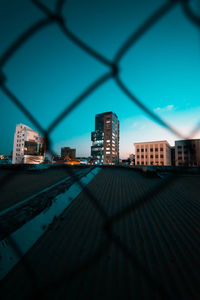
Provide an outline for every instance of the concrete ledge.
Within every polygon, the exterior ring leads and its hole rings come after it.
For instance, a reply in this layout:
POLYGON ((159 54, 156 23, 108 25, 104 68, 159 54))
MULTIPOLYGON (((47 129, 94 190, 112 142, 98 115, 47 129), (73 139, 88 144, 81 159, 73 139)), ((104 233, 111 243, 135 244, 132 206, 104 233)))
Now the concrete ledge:
MULTIPOLYGON (((25 224, 20 228, 9 236, 0 242, 0 280, 4 278, 8 273, 21 259, 47 230, 49 225, 60 215, 79 194, 83 190, 76 182, 64 193, 57 196, 50 207, 25 224), (13 248, 14 244, 16 243, 18 250, 13 248)), ((100 170, 100 168, 95 168, 84 177, 80 179, 81 185, 85 186, 93 179, 100 170)))

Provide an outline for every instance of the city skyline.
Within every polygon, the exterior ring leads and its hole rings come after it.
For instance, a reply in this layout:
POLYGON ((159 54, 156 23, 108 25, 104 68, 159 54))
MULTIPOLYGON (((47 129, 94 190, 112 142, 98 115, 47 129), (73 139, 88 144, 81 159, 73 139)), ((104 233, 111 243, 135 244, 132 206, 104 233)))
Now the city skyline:
MULTIPOLYGON (((120 65, 120 75, 128 87, 142 103, 174 127, 187 136, 199 122, 200 109, 199 100, 200 88, 199 84, 200 70, 200 47, 198 31, 194 25, 183 13, 182 8, 178 5, 156 24, 127 52, 120 65)), ((6 84, 41 124, 45 129, 49 126, 53 119, 95 80, 107 70, 104 66, 69 41, 59 30, 56 25, 52 25, 40 31, 23 45, 11 58, 3 69, 6 77, 6 84)), ((127 158, 133 151, 133 143, 148 140, 161 140, 166 139, 172 145, 179 137, 175 136, 155 123, 122 92, 112 79, 100 87, 88 97, 65 119, 56 127, 51 136, 53 150, 58 152, 61 147, 67 145, 73 148, 77 148, 77 156, 90 156, 90 133, 93 129, 93 116, 104 111, 113 111, 118 115, 120 122, 120 158, 127 158)), ((122 44, 134 30, 138 28, 164 1, 141 1, 137 3, 130 1, 92 1, 86 0, 83 5, 80 1, 67 3, 64 8, 64 15, 67 19, 67 23, 74 33, 107 58, 112 59, 122 44), (102 25, 102 14, 104 21, 102 25)), ((1 1, 0 10, 2 24, 0 56, 21 33, 37 20, 41 19, 44 15, 29 1, 23 1, 12 3, 15 9, 11 10, 9 1, 1 1)), ((23 123, 39 131, 0 90, 1 105, 0 118, 0 125, 3 129, 1 136, 1 153, 9 154, 13 146, 13 134, 16 124, 23 123)), ((52 9, 51 1, 45 2, 52 9)), ((200 137, 198 132, 194 138, 200 137)))

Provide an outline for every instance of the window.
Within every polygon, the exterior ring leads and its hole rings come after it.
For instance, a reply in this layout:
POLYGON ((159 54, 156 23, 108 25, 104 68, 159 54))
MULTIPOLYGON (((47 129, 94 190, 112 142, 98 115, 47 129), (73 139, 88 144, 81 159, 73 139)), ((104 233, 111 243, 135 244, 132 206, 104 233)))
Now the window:
POLYGON ((142 147, 141 152, 144 152, 144 149, 142 147))
POLYGON ((158 155, 155 155, 155 158, 158 158, 158 155))
POLYGON ((182 154, 182 151, 178 151, 178 154, 182 154))
POLYGON ((145 152, 147 152, 147 148, 146 147, 145 152))
POLYGON ((141 155, 141 158, 144 158, 144 155, 141 155))
POLYGON ((150 148, 150 152, 153 152, 153 148, 150 148))
POLYGON ((106 151, 106 154, 110 154, 110 151, 106 151))
POLYGON ((158 148, 155 148, 155 151, 158 152, 158 148))
POLYGON ((139 157, 141 156, 137 155, 137 159, 141 158, 139 157))
POLYGON ((163 151, 163 147, 162 148, 161 146, 160 151, 163 151))
POLYGON ((139 152, 139 149, 137 149, 137 152, 139 152))
POLYGON ((178 160, 182 160, 182 157, 178 157, 178 160))
POLYGON ((107 119, 106 123, 110 123, 112 121, 108 120, 107 119))
POLYGON ((106 150, 110 150, 109 146, 108 148, 107 146, 106 150))
POLYGON ((163 158, 163 154, 162 155, 161 153, 160 158, 163 158))
POLYGON ((144 165, 144 162, 142 160, 141 164, 144 165))
POLYGON ((150 158, 153 158, 153 155, 150 155, 150 158))
POLYGON ((181 149, 182 147, 183 146, 178 146, 178 149, 181 149))

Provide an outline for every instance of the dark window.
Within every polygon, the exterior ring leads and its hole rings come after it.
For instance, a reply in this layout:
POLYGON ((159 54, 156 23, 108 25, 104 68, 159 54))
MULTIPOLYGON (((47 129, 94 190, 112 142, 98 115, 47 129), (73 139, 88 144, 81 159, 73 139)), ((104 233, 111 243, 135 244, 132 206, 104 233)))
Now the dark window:
POLYGON ((137 152, 139 152, 139 149, 137 149, 137 152))
POLYGON ((142 147, 141 152, 144 152, 144 149, 142 147))
POLYGON ((141 155, 141 158, 144 158, 144 155, 141 155))
POLYGON ((161 146, 160 151, 163 151, 163 148, 161 146))
POLYGON ((145 150, 147 153, 147 148, 145 150))
POLYGON ((150 148, 150 152, 153 152, 153 148, 150 148))
POLYGON ((182 154, 182 151, 178 151, 178 154, 182 154))
POLYGON ((183 146, 178 146, 178 149, 181 149, 182 147, 183 146))
POLYGON ((158 152, 158 148, 155 148, 155 151, 158 152))
POLYGON ((158 158, 158 155, 155 155, 155 158, 158 158))
POLYGON ((153 158, 153 155, 150 155, 150 158, 153 158))
POLYGON ((162 155, 161 153, 160 158, 163 158, 163 154, 162 155))
POLYGON ((140 156, 138 154, 137 156, 138 160, 140 156))
POLYGON ((182 157, 178 157, 178 160, 182 160, 182 157))
POLYGON ((144 162, 142 160, 141 164, 144 165, 144 162))

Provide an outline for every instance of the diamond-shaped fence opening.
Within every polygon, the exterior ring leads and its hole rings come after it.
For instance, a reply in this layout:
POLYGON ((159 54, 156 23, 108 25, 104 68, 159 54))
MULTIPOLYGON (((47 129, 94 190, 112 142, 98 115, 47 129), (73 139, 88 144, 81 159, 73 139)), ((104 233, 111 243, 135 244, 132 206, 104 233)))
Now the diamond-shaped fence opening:
MULTIPOLYGON (((60 122, 64 119, 82 103, 92 93, 106 83, 109 79, 113 79, 116 84, 128 98, 140 108, 151 119, 158 124, 164 127, 182 139, 187 138, 182 132, 180 132, 163 120, 160 116, 150 109, 138 99, 134 95, 127 87, 120 77, 120 70, 119 65, 122 58, 137 41, 153 26, 169 12, 174 9, 177 5, 181 6, 186 18, 190 20, 194 26, 200 27, 200 17, 192 9, 189 0, 168 0, 161 6, 136 30, 131 35, 120 47, 112 60, 107 59, 104 55, 95 50, 77 36, 71 31, 63 17, 62 10, 66 0, 57 0, 55 10, 51 11, 45 4, 37 0, 32 0, 33 4, 44 14, 44 17, 28 28, 16 39, 0 57, 0 86, 1 90, 9 100, 13 102, 18 108, 34 125, 43 135, 46 139, 47 151, 53 153, 51 146, 51 133, 60 122), (7 87, 6 76, 4 73, 4 66, 21 46, 29 39, 45 27, 56 23, 59 31, 68 39, 83 51, 90 55, 98 61, 108 67, 108 71, 93 82, 60 113, 51 123, 48 128, 44 129, 38 121, 14 93, 7 87)), ((83 271, 91 267, 100 260, 103 254, 109 249, 112 244, 128 259, 132 265, 143 273, 147 281, 162 295, 162 299, 167 298, 167 291, 151 276, 146 267, 141 264, 137 259, 135 255, 116 235, 112 229, 113 224, 124 218, 131 213, 133 213, 147 203, 154 200, 154 196, 166 189, 176 180, 174 175, 164 180, 157 186, 137 200, 134 204, 130 204, 114 215, 109 217, 105 209, 86 186, 83 191, 87 196, 93 206, 99 213, 103 221, 104 225, 102 229, 102 234, 107 238, 101 244, 95 255, 91 257, 83 263, 78 266, 72 273, 67 275, 64 273, 56 282, 52 282, 47 286, 39 288, 35 275, 25 258, 22 259, 28 275, 32 280, 35 291, 34 297, 43 294, 45 295, 46 289, 56 289, 63 281, 70 282, 83 271)), ((66 172, 73 177, 78 184, 83 187, 81 182, 72 169, 67 168, 66 172)), ((0 181, 0 187, 7 181, 12 179, 16 172, 11 172, 0 181)), ((11 241, 13 247, 19 257, 23 256, 15 241, 11 241)), ((191 137, 200 129, 200 125, 198 123, 191 133, 191 137)))

